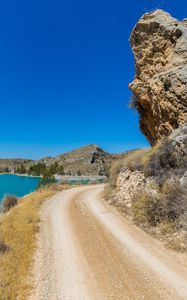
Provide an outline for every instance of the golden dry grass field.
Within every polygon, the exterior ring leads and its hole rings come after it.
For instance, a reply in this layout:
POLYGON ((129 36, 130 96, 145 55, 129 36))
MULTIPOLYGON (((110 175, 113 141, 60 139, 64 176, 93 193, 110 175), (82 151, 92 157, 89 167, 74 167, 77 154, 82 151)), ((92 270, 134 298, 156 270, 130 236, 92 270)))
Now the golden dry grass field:
POLYGON ((39 229, 39 210, 40 206, 44 200, 49 198, 59 190, 68 187, 61 187, 57 189, 55 187, 51 187, 34 192, 26 196, 19 201, 19 205, 11 209, 7 214, 2 216, 0 222, 0 243, 7 246, 6 252, 0 251, 0 300, 6 300, 25 299, 30 286, 29 281, 29 276, 31 269, 33 257, 36 245, 36 234, 39 229))

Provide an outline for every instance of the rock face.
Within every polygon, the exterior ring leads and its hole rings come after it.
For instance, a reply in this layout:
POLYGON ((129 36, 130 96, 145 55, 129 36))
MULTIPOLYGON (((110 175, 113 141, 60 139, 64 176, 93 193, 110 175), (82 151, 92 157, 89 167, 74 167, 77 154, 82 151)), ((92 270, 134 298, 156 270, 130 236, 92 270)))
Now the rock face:
POLYGON ((127 208, 130 208, 132 204, 132 198, 134 194, 135 193, 145 188, 146 180, 144 175, 143 172, 139 171, 134 171, 134 172, 128 169, 129 170, 127 170, 120 172, 120 173, 117 180, 117 187, 116 192, 114 196, 114 201, 120 203, 124 203, 127 208))
POLYGON ((179 128, 172 132, 172 133, 169 138, 171 140, 173 147, 173 153, 178 160, 179 161, 177 170, 178 176, 182 176, 180 179, 180 183, 183 188, 187 189, 187 124, 183 125, 185 126, 179 128))
POLYGON ((175 129, 187 122, 187 19, 180 21, 173 18, 167 13, 161 10, 157 10, 152 13, 145 14, 139 21, 134 28, 130 37, 130 41, 135 58, 136 70, 136 75, 134 81, 129 85, 134 95, 132 101, 134 105, 137 109, 140 115, 140 129, 147 138, 151 145, 153 145, 160 140, 162 136, 167 136, 175 129))
POLYGON ((128 217, 132 218, 132 211, 131 209, 132 205, 133 197, 136 193, 140 193, 141 195, 142 190, 151 192, 152 193, 156 191, 153 191, 151 185, 153 184, 153 180, 150 178, 146 178, 143 172, 141 171, 132 171, 128 169, 125 170, 120 172, 118 176, 116 184, 116 188, 111 195, 109 200, 107 201, 111 204, 113 204, 118 207, 122 209, 128 217))

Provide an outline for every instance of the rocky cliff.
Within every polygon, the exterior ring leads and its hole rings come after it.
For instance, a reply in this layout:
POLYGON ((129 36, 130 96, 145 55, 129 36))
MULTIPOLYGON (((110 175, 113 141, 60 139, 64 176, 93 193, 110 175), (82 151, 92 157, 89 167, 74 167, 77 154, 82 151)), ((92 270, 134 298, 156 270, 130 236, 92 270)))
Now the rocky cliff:
POLYGON ((139 21, 134 28, 130 37, 130 41, 135 58, 136 70, 136 75, 134 80, 130 85, 133 95, 132 102, 139 112, 140 118, 140 128, 152 146, 163 136, 167 136, 175 129, 183 125, 187 122, 187 19, 180 21, 176 20, 167 13, 161 10, 157 10, 151 13, 146 13, 139 21))

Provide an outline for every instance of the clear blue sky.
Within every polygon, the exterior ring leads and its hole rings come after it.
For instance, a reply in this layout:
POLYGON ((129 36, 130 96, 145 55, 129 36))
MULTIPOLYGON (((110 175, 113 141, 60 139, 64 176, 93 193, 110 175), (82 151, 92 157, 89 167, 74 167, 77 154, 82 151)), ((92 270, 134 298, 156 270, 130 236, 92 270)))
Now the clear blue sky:
POLYGON ((127 107, 131 93, 128 89, 128 84, 134 78, 134 64, 133 57, 128 41, 131 30, 142 14, 158 7, 168 11, 177 18, 181 19, 187 17, 187 0, 93 0, 57 0, 50 1, 46 0, 15 1, 1 1, 0 10, 0 99, 1 103, 0 128, 0 157, 24 157, 37 158, 47 155, 55 155, 82 145, 93 143, 99 144, 105 149, 112 152, 118 152, 133 148, 147 146, 148 144, 138 128, 138 116, 127 107))

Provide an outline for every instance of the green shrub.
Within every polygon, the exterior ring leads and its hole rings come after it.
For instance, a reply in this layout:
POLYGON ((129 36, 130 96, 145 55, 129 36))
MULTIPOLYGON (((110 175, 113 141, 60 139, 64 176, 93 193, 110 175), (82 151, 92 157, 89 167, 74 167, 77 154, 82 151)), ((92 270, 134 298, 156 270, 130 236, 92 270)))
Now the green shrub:
POLYGON ((81 171, 79 169, 77 172, 78 177, 79 176, 81 176, 81 171))
POLYGON ((47 169, 46 165, 44 163, 38 162, 40 163, 34 164, 29 168, 28 174, 30 175, 37 176, 44 175, 47 169))
POLYGON ((64 169, 62 165, 61 165, 58 167, 57 174, 61 175, 65 175, 64 169))
POLYGON ((58 165, 58 163, 56 162, 52 164, 48 167, 42 162, 38 162, 40 163, 34 164, 29 168, 28 174, 30 175, 37 176, 43 175, 44 176, 51 176, 57 174, 62 175, 66 174, 64 173, 64 169, 62 165, 58 165))
POLYGON ((6 167, 2 169, 2 172, 5 173, 9 173, 10 171, 8 167, 6 167))
POLYGON ((38 188, 42 188, 42 187, 51 185, 57 182, 56 181, 56 180, 54 176, 46 175, 44 175, 40 181, 38 187, 38 188))
POLYGON ((18 167, 17 168, 15 171, 15 173, 22 174, 26 174, 27 172, 27 171, 24 165, 22 164, 18 167))
POLYGON ((59 169, 58 164, 56 161, 55 163, 51 164, 49 168, 49 173, 50 175, 54 175, 58 173, 59 169))

